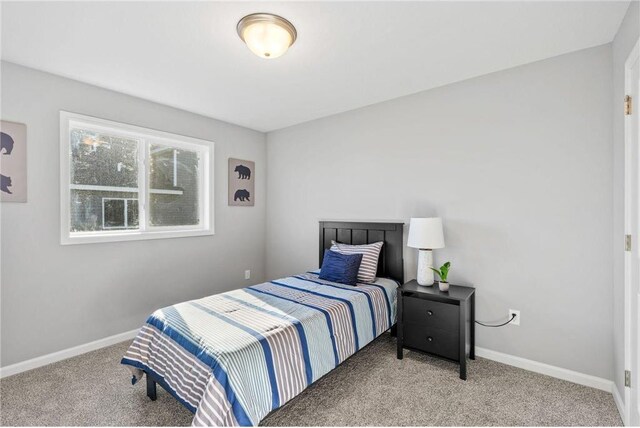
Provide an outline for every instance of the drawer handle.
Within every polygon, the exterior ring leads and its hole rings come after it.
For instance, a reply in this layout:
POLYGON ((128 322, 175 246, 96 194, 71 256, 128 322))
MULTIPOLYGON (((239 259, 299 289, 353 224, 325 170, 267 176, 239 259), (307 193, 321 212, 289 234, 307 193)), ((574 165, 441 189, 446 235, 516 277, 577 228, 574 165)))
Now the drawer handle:
POLYGON ((433 339, 430 335, 428 338, 427 336, 427 341, 430 342, 434 341, 433 340, 433 339))
POLYGON ((432 316, 433 314, 434 313, 430 310, 428 310, 427 313, 428 316, 432 316))

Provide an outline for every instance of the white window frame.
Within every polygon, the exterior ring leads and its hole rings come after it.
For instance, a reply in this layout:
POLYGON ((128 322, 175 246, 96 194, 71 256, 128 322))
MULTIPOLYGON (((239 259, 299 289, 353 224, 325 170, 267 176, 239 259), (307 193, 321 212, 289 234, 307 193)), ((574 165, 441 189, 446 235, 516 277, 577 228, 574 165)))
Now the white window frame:
MULTIPOLYGON (((64 111, 60 111, 60 236, 62 245, 170 238, 214 235, 214 199, 211 194, 214 183, 214 146, 213 142, 137 126, 64 111), (132 193, 138 191, 140 229, 135 230, 125 229, 79 232, 71 232, 70 194, 72 187, 70 180, 71 164, 70 130, 75 127, 100 131, 120 136, 144 140, 140 145, 138 152, 138 189, 131 189, 132 193), (202 173, 199 179, 199 211, 200 224, 181 226, 150 226, 148 203, 150 193, 176 193, 180 190, 147 189, 147 173, 150 156, 149 149, 152 144, 165 144, 169 146, 200 152, 202 173)), ((73 185, 73 188, 86 188, 95 186, 73 185)), ((116 188, 121 192, 126 188, 116 188)))

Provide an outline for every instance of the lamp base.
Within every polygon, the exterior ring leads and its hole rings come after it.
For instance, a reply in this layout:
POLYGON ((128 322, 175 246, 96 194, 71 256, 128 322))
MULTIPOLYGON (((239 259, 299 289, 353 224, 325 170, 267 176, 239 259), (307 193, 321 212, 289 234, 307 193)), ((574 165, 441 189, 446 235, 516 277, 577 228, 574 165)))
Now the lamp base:
POLYGON ((424 286, 432 286, 434 283, 434 274, 431 269, 433 262, 432 250, 428 249, 420 249, 418 255, 418 259, 417 280, 418 284, 424 286))

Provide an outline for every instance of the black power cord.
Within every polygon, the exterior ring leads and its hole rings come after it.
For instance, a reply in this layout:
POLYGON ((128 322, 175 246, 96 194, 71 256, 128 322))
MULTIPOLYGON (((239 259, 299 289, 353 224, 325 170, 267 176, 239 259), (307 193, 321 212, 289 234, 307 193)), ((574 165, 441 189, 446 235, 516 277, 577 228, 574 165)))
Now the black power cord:
POLYGON ((502 324, 496 325, 488 325, 478 321, 474 321, 478 324, 487 327, 499 327, 504 326, 510 323, 515 319, 517 315, 516 314, 512 314, 512 317, 506 322, 502 324))

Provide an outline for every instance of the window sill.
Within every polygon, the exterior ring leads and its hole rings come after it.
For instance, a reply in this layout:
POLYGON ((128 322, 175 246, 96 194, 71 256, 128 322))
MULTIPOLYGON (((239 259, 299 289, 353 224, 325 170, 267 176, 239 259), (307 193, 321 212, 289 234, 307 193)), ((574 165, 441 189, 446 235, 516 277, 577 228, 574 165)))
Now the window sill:
POLYGON ((159 239, 165 239, 202 236, 210 236, 215 234, 213 228, 208 229, 198 229, 174 230, 168 231, 164 230, 160 231, 147 231, 143 232, 135 231, 112 231, 96 233, 87 233, 79 232, 64 236, 61 236, 61 245, 87 244, 144 240, 159 239))

